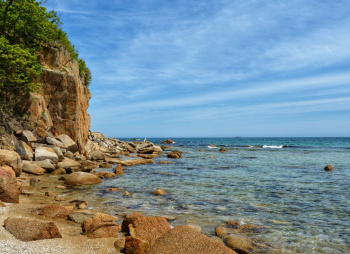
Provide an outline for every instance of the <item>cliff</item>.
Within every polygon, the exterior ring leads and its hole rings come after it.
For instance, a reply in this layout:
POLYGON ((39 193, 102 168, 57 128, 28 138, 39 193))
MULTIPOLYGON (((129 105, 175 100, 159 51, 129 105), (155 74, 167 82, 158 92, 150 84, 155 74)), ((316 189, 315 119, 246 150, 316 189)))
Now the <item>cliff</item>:
POLYGON ((87 111, 89 104, 90 95, 88 89, 84 84, 84 80, 79 75, 79 68, 77 60, 72 60, 69 53, 62 48, 58 48, 46 47, 38 56, 39 61, 43 68, 43 74, 40 79, 41 87, 39 93, 30 93, 28 97, 23 100, 21 107, 22 112, 28 116, 31 127, 34 134, 43 139, 46 137, 49 131, 55 136, 62 134, 66 134, 72 138, 77 144, 80 151, 82 150, 86 143, 90 126, 90 117, 87 111))

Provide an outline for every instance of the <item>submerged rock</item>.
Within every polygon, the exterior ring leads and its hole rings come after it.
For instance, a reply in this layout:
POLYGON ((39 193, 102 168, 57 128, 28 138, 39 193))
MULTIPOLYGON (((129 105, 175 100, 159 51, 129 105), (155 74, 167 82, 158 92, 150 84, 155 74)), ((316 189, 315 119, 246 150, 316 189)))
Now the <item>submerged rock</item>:
POLYGON ((174 150, 176 151, 169 152, 167 155, 168 158, 174 158, 179 159, 177 158, 182 158, 182 152, 180 151, 174 150))
POLYGON ((332 171, 332 166, 328 164, 328 166, 327 164, 324 168, 325 171, 332 171))
POLYGON ((83 172, 75 172, 65 177, 65 184, 73 186, 82 185, 97 184, 102 182, 102 180, 97 176, 89 173, 83 172))

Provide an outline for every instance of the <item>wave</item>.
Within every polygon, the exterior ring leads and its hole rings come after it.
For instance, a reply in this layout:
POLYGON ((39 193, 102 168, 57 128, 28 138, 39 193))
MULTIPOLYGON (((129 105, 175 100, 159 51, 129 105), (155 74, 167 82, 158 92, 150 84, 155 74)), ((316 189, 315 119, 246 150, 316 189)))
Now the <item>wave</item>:
POLYGON ((266 148, 279 149, 286 147, 282 145, 278 146, 275 146, 263 145, 262 148, 266 148))

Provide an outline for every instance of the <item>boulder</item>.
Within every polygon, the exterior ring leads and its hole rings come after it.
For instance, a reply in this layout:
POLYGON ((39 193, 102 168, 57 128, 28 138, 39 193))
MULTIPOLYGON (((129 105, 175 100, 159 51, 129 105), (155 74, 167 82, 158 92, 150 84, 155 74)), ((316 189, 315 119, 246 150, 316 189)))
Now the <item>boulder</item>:
POLYGON ((118 237, 118 233, 120 229, 119 225, 115 224, 114 219, 114 217, 108 216, 100 216, 96 215, 92 218, 90 218, 86 220, 82 223, 82 229, 85 234, 90 238, 97 238, 114 237, 118 237))
POLYGON ((97 176, 100 176, 98 177, 102 176, 104 178, 113 178, 117 175, 115 173, 109 172, 101 171, 97 173, 97 176))
POLYGON ((26 143, 37 142, 37 139, 32 132, 28 130, 25 130, 20 133, 20 140, 24 141, 26 143))
POLYGON ((35 150, 35 161, 42 161, 48 159, 55 162, 58 161, 58 157, 54 150, 52 148, 44 147, 37 147, 35 150))
POLYGON ((20 155, 21 159, 25 160, 29 160, 32 161, 33 159, 34 152, 33 152, 32 148, 27 145, 24 141, 18 140, 17 139, 15 146, 16 144, 16 152, 20 155))
POLYGON ((177 158, 182 158, 182 153, 180 151, 174 150, 176 151, 169 152, 167 155, 168 158, 174 158, 179 159, 177 158))
POLYGON ((174 228, 155 241, 148 254, 195 254, 193 253, 200 254, 236 254, 236 252, 228 248, 222 244, 204 235, 188 226, 179 226, 174 228))
POLYGON ((57 166, 58 168, 62 168, 66 170, 67 172, 71 172, 80 171, 82 169, 82 165, 78 162, 74 160, 68 158, 64 158, 62 162, 58 162, 57 166))
POLYGON ((332 166, 328 164, 328 166, 327 164, 324 168, 325 171, 332 171, 332 166))
POLYGON ((6 150, 0 149, 0 165, 4 164, 10 166, 14 171, 17 177, 20 176, 20 175, 22 171, 22 161, 18 153, 13 151, 6 150))
POLYGON ((0 166, 0 177, 2 178, 6 177, 4 178, 16 178, 16 175, 12 168, 10 166, 6 166, 6 165, 4 166, 0 166))
POLYGON ((102 180, 97 176, 89 173, 83 172, 75 172, 65 177, 65 184, 73 186, 82 185, 97 184, 102 182, 102 180))
POLYGON ((153 159, 137 159, 133 160, 130 160, 120 161, 120 164, 123 166, 132 166, 136 165, 145 164, 155 163, 153 159))
POLYGON ((47 218, 53 219, 62 218, 67 218, 68 214, 70 213, 70 209, 67 208, 67 207, 56 205, 47 205, 39 210, 39 215, 43 216, 47 218))
POLYGON ((105 155, 99 150, 94 150, 90 152, 89 155, 92 158, 90 159, 95 161, 98 160, 103 160, 105 159, 105 155))
POLYGON ((218 150, 222 153, 228 152, 227 151, 227 149, 223 148, 221 148, 218 150))
POLYGON ((41 142, 46 140, 46 137, 49 135, 47 131, 44 131, 46 130, 42 128, 38 126, 37 125, 35 132, 35 133, 39 138, 39 139, 41 142))
POLYGON ((6 204, 4 203, 0 200, 0 207, 6 207, 6 204))
POLYGON ((121 164, 118 164, 114 169, 114 173, 117 175, 122 175, 124 172, 121 164))
POLYGON ((64 147, 64 144, 60 141, 57 139, 53 137, 47 136, 45 140, 47 144, 52 145, 58 147, 64 147))
POLYGON ((102 162, 104 163, 99 164, 99 168, 111 168, 112 166, 112 165, 106 162, 102 162))
POLYGON ((119 239, 118 237, 114 243, 114 246, 117 251, 117 252, 121 252, 124 249, 125 245, 125 237, 120 237, 119 239))
POLYGON ((66 174, 66 170, 63 168, 59 168, 55 170, 51 173, 54 175, 62 175, 66 174))
POLYGON ((74 153, 78 151, 78 147, 76 143, 67 135, 66 134, 62 134, 55 138, 62 142, 64 146, 67 150, 72 152, 74 153))
POLYGON ((50 159, 44 159, 46 160, 38 161, 34 161, 30 163, 35 164, 42 168, 43 168, 47 171, 46 172, 50 173, 54 171, 55 170, 55 166, 51 161, 50 159))
POLYGON ((176 143, 170 139, 168 139, 161 142, 163 144, 171 144, 176 143))
POLYGON ((82 171, 86 172, 90 172, 93 169, 98 167, 97 163, 89 160, 84 160, 79 162, 82 166, 82 171))
POLYGON ((124 251, 127 254, 144 254, 148 253, 150 246, 150 244, 146 241, 135 237, 127 236, 126 238, 125 236, 124 251))
POLYGON ((8 217, 4 222, 4 228, 18 239, 22 241, 30 241, 48 239, 58 238, 62 238, 62 237, 57 227, 53 222, 49 222, 32 219, 26 218, 22 218, 8 217))
POLYGON ((248 237, 240 235, 229 235, 224 238, 224 240, 225 244, 230 248, 237 252, 238 253, 248 253, 246 254, 255 253, 263 253, 276 254, 281 252, 276 248, 260 240, 250 237, 248 237))
POLYGON ((66 157, 70 159, 74 159, 74 154, 70 151, 66 151, 66 154, 65 152, 64 157, 66 157))
POLYGON ((81 224, 86 220, 89 219, 93 217, 93 214, 79 213, 71 213, 68 215, 68 219, 76 223, 81 224))
POLYGON ((64 156, 62 151, 61 148, 57 147, 52 147, 52 148, 58 157, 58 160, 61 161, 64 159, 64 156))
POLYGON ((166 219, 166 218, 158 216, 144 216, 139 213, 135 212, 126 216, 122 223, 122 232, 126 232, 132 237, 140 239, 147 242, 152 246, 155 241, 160 237, 171 229, 170 225, 166 219))
POLYGON ((155 195, 164 195, 167 193, 165 191, 159 188, 157 189, 152 193, 155 195))
POLYGON ((19 203, 19 197, 22 191, 22 184, 19 182, 17 182, 16 178, 10 177, 0 177, 0 200, 4 202, 11 203, 19 203))
POLYGON ((46 170, 35 164, 27 161, 26 160, 23 164, 22 171, 30 174, 38 175, 42 175, 46 173, 46 170))

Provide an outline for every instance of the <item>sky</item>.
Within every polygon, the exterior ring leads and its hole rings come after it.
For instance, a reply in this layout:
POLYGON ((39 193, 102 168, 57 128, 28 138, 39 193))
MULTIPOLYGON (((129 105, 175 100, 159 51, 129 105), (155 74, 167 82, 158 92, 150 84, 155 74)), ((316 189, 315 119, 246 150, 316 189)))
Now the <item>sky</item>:
POLYGON ((193 0, 189 1, 181 0, 48 0, 43 5, 48 9, 58 12, 63 23, 62 27, 92 72, 92 82, 89 88, 92 94, 88 111, 91 117, 91 130, 101 132, 110 137, 236 137, 350 137, 350 0, 193 0))

